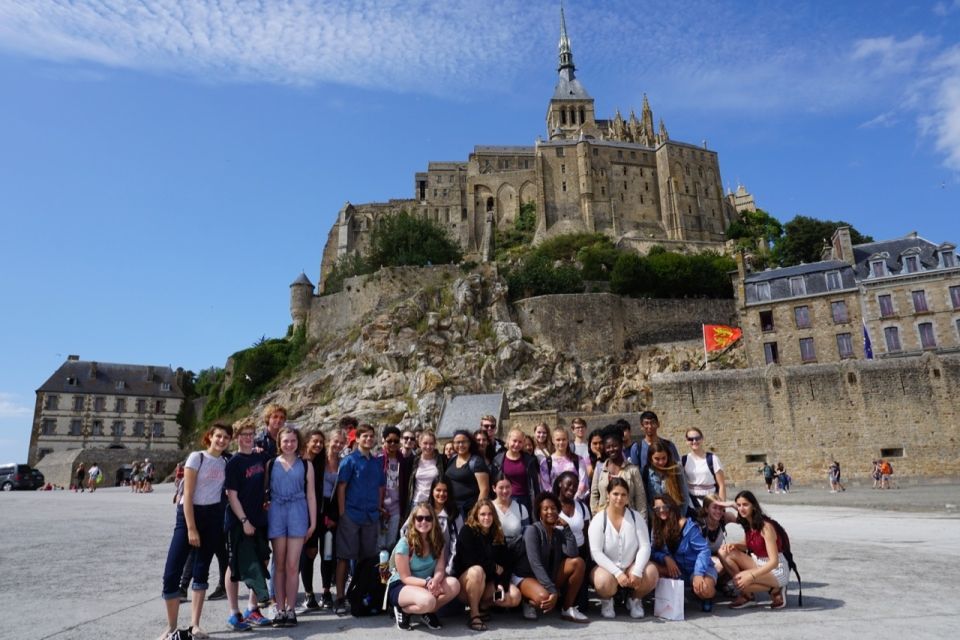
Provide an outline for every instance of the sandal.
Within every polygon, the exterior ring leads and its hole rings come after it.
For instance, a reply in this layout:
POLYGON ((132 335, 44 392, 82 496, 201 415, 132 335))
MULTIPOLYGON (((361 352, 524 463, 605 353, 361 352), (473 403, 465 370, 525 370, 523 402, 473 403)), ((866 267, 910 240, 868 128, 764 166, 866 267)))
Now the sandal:
POLYGON ((734 601, 729 604, 729 609, 741 609, 752 605, 755 601, 754 595, 750 594, 743 593, 737 597, 734 601))
POLYGON ((771 600, 770 609, 782 609, 786 607, 786 596, 784 588, 779 588, 775 589, 771 589, 769 593, 770 593, 771 600))
POLYGON ((467 625, 471 630, 479 632, 486 631, 488 628, 485 622, 482 617, 478 615, 479 616, 472 616, 467 624, 467 625))

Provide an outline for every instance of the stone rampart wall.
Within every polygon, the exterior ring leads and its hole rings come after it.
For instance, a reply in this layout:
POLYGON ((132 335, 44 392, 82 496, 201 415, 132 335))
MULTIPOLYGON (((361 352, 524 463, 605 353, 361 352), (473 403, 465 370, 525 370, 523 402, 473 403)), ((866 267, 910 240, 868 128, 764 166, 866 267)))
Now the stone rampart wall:
POLYGON ((845 478, 868 478, 872 460, 883 456, 893 464, 896 477, 939 477, 960 475, 960 412, 954 391, 960 386, 960 356, 927 356, 881 361, 848 361, 844 363, 785 367, 775 366, 744 370, 653 375, 651 381, 653 409, 661 416, 661 435, 673 439, 682 452, 687 450, 683 430, 695 425, 704 431, 707 447, 717 453, 731 478, 739 485, 754 485, 763 455, 774 465, 780 460, 796 481, 826 483, 826 467, 834 458, 840 463, 845 478))
POLYGON ((537 343, 587 359, 612 355, 631 345, 653 344, 699 338, 702 334, 701 324, 733 324, 735 317, 734 300, 692 299, 633 299, 607 293, 588 293, 539 296, 518 301, 514 306, 518 322, 524 336, 530 337, 537 343))
POLYGON ((430 267, 394 267, 384 268, 375 273, 344 279, 343 291, 325 296, 316 296, 312 298, 308 319, 308 338, 313 339, 358 328, 365 315, 404 299, 421 287, 451 286, 455 280, 464 274, 457 265, 439 265, 430 267))

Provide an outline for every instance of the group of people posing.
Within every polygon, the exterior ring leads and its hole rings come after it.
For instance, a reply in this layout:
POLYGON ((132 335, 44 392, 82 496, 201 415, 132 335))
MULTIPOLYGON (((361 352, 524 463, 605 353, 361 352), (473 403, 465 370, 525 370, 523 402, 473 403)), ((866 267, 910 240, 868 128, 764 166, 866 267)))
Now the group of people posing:
POLYGON ((532 438, 515 429, 499 441, 496 418, 484 415, 477 431, 458 430, 442 452, 430 430, 415 434, 389 425, 380 432, 347 416, 328 431, 289 428, 284 408, 273 404, 266 409, 260 434, 252 421, 213 426, 204 437, 204 449, 188 456, 164 578, 168 626, 160 640, 173 637, 177 628, 180 578, 189 555, 192 566, 191 632, 194 638, 207 637, 200 623, 211 558, 223 541, 227 549, 226 591, 230 606, 229 627, 239 630, 261 625, 296 626, 299 582, 306 593, 300 610, 328 608, 341 615, 350 612, 345 590, 350 573, 385 550, 390 564, 385 597, 399 629, 411 629, 415 621, 433 630, 441 627, 439 613, 467 610, 466 623, 474 631, 486 630, 493 610, 518 608, 531 621, 556 609, 564 620, 584 624, 589 587, 599 599, 601 617, 614 618, 620 605, 632 619, 645 617, 644 600, 662 578, 682 579, 707 612, 721 584, 735 609, 753 605, 756 592, 769 592, 771 609, 786 607, 787 565, 783 555, 787 535, 765 515, 753 493, 743 490, 729 503, 720 457, 706 450, 703 433, 694 427, 685 432, 689 452, 681 456, 673 442, 658 436, 659 422, 653 411, 641 414, 642 440, 632 441, 630 424, 623 420, 587 434, 585 421, 574 419, 570 430, 537 425, 532 438), (728 542, 725 526, 736 521, 745 531, 743 542, 728 542), (250 592, 242 614, 237 590, 242 581, 250 592), (315 558, 320 555, 320 591, 314 591, 315 558), (274 602, 275 614, 268 619, 260 609, 274 602), (232 438, 237 441, 236 453, 225 459, 232 438))

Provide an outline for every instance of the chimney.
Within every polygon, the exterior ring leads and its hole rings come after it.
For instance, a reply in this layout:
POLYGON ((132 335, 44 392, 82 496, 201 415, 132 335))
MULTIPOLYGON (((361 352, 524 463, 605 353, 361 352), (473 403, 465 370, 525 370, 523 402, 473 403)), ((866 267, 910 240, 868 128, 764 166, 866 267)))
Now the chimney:
POLYGON ((67 361, 79 361, 79 355, 68 355, 67 361))
POLYGON ((832 255, 833 259, 845 262, 852 266, 856 266, 852 242, 850 234, 850 228, 845 226, 837 228, 831 239, 832 255))
POLYGON ((97 376, 98 366, 96 361, 91 361, 89 369, 89 379, 96 379, 97 376))
POLYGON ((737 251, 734 256, 737 267, 736 273, 732 274, 735 297, 739 307, 745 306, 745 285, 746 269, 743 251, 737 251))
POLYGON ((146 379, 147 382, 152 382, 154 379, 154 367, 152 366, 148 366, 147 368, 146 379))

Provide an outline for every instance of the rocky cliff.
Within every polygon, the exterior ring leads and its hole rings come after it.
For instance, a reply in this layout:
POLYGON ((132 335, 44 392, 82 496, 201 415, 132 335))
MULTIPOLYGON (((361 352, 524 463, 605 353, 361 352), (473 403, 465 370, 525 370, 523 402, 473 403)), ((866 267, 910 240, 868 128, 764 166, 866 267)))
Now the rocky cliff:
MULTIPOLYGON (((324 297, 325 307, 356 306, 347 296, 363 295, 382 302, 364 305, 368 311, 348 322, 340 314, 330 323, 319 317, 310 318, 312 349, 303 367, 287 382, 261 399, 261 403, 278 402, 288 407, 291 420, 300 424, 330 424, 346 413, 379 424, 402 424, 409 427, 436 426, 444 395, 504 391, 511 411, 550 410, 611 412, 643 410, 651 401, 648 383, 651 374, 695 370, 702 366, 703 354, 699 333, 700 322, 729 322, 733 315, 732 301, 671 301, 669 312, 677 328, 664 335, 664 310, 657 300, 657 314, 638 311, 633 300, 630 314, 619 314, 610 294, 585 294, 577 296, 543 296, 541 305, 528 298, 521 315, 507 303, 506 286, 493 266, 485 266, 466 274, 445 269, 439 283, 433 272, 406 272, 404 278, 389 270, 349 281, 340 301, 324 297), (587 322, 543 322, 543 314, 585 315, 587 322), (674 338, 669 342, 646 344, 640 337, 654 334, 674 338), (525 322, 527 335, 517 322, 540 312, 540 322, 525 322), (654 318, 659 330, 652 333, 644 327, 644 318, 654 318), (608 349, 597 349, 597 342, 607 339, 608 349), (544 326, 562 327, 542 335, 544 326), (378 286, 388 289, 373 297, 378 286)), ((742 355, 735 349, 710 368, 744 367, 742 355)))

